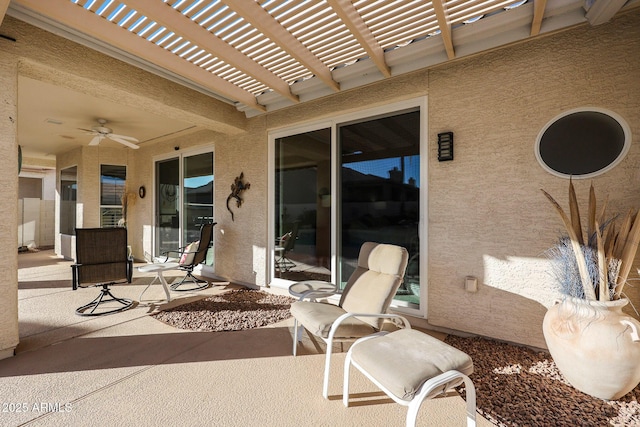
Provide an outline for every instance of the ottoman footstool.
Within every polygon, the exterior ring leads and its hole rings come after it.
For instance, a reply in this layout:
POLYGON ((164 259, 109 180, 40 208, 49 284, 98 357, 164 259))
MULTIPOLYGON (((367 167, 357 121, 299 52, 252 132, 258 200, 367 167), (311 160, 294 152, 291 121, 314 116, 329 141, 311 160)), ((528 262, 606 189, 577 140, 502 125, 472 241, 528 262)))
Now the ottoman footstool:
POLYGON ((427 334, 411 329, 403 329, 389 333, 382 332, 359 339, 352 345, 347 354, 344 367, 343 404, 348 407, 349 399, 349 367, 353 365, 397 403, 409 407, 405 426, 410 427, 415 426, 418 412, 423 401, 444 393, 464 382, 466 394, 467 427, 476 426, 476 402, 475 387, 468 376, 473 372, 473 362, 467 354, 427 334))

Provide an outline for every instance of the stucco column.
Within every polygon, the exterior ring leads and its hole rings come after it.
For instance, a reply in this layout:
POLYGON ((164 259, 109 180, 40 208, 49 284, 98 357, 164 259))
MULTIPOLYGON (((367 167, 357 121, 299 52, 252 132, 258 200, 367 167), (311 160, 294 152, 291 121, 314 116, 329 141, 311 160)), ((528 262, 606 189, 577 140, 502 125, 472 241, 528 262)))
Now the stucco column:
POLYGON ((4 189, 5 200, 0 206, 0 247, 4 248, 4 254, 0 269, 0 336, 0 359, 12 356, 19 340, 18 325, 18 282, 17 265, 18 193, 17 95, 18 70, 17 59, 0 51, 0 109, 0 148, 3 154, 0 158, 0 188, 4 189))

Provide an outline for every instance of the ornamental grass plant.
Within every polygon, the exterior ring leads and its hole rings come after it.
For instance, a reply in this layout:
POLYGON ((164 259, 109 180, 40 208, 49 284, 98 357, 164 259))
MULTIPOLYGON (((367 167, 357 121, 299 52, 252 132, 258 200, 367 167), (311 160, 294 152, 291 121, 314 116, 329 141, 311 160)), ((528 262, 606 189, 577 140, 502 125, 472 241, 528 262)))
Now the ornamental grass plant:
POLYGON ((633 264, 640 241, 640 212, 632 208, 619 222, 621 215, 606 216, 607 200, 598 213, 594 186, 590 185, 586 226, 583 230, 576 193, 571 179, 569 185, 569 214, 565 212, 556 200, 546 190, 541 190, 560 216, 567 233, 562 235, 554 246, 547 253, 554 262, 554 273, 561 287, 561 291, 568 296, 595 301, 608 301, 620 299, 624 296, 623 291, 633 264))

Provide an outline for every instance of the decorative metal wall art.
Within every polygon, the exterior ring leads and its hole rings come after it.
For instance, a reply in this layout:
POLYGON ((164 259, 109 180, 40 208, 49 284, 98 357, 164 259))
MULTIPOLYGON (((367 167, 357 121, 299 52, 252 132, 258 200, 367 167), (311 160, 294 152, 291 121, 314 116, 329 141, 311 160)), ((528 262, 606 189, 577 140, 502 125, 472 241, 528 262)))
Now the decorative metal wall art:
POLYGON ((234 180, 234 182, 231 186, 231 192, 227 198, 226 205, 228 210, 231 214, 232 221, 234 221, 234 215, 233 211, 229 208, 229 203, 232 199, 236 199, 236 205, 238 208, 242 205, 243 201, 241 194, 246 190, 250 188, 250 183, 243 183, 244 177, 243 172, 238 176, 234 180))

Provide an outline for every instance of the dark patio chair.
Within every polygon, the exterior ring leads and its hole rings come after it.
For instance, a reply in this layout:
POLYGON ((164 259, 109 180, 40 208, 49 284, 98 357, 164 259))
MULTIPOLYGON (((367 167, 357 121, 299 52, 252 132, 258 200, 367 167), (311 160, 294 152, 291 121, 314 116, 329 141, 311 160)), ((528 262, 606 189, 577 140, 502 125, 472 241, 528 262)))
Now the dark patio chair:
POLYGON ((174 253, 179 256, 179 262, 178 269, 186 272, 186 275, 178 282, 171 285, 172 290, 181 292, 199 290, 206 288, 209 284, 208 281, 196 278, 193 274, 194 268, 206 260, 206 255, 212 240, 213 228, 217 223, 201 224, 199 240, 191 243, 183 247, 165 252, 166 257, 165 261, 169 260, 169 254, 174 253), (193 286, 181 289, 180 286, 184 285, 192 282, 193 286))
POLYGON ((123 283, 131 283, 133 262, 128 254, 127 241, 127 230, 123 228, 77 228, 76 233, 76 263, 72 265, 72 285, 73 289, 92 287, 102 287, 101 294, 91 302, 76 309, 76 314, 83 316, 96 316, 110 314, 126 310, 133 306, 133 300, 114 296, 109 289, 111 285, 123 283))
POLYGON ((293 251, 298 235, 299 223, 297 221, 293 223, 291 231, 282 236, 274 249, 276 257, 275 266, 280 272, 286 272, 297 265, 287 257, 289 252, 293 251))

